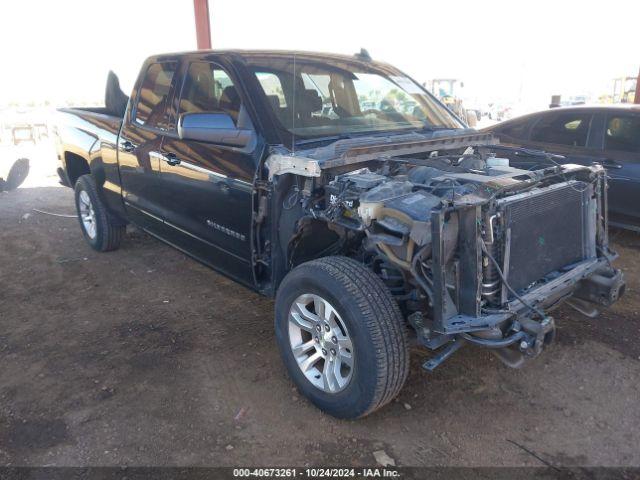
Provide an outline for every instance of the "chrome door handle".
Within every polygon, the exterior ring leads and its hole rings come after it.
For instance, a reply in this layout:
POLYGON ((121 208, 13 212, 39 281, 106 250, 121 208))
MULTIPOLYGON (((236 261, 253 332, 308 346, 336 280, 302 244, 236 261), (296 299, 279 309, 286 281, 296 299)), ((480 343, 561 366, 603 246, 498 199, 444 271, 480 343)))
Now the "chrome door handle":
POLYGON ((623 166, 619 163, 613 160, 609 159, 605 159, 602 163, 602 164, 605 168, 612 169, 621 169, 622 167, 623 166))
POLYGON ((181 161, 174 153, 167 153, 165 154, 164 155, 164 159, 166 163, 172 166, 180 165, 181 161))
POLYGON ((603 159, 599 159, 595 160, 592 164, 599 165, 605 168, 606 169, 619 169, 623 168, 623 165, 615 161, 610 159, 605 158, 603 159))

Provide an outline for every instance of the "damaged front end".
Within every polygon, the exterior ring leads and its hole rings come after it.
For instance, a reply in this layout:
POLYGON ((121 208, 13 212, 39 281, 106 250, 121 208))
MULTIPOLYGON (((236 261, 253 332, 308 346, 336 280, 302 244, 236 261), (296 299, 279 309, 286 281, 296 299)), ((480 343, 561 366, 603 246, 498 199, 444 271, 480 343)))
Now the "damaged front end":
POLYGON ((304 178, 304 188, 295 187, 304 217, 327 224, 340 237, 339 252, 365 262, 385 283, 398 301, 419 342, 437 353, 422 366, 431 371, 467 342, 489 348, 506 364, 515 368, 537 355, 554 339, 555 323, 549 312, 564 301, 588 316, 595 315, 597 306, 609 306, 625 292, 622 273, 610 265, 615 255, 608 247, 606 208, 606 175, 600 166, 557 165, 549 154, 550 167, 532 172, 509 167, 509 155, 536 154, 496 146, 492 137, 479 134, 378 145, 314 150, 295 157, 273 155, 268 162, 270 178, 291 174, 304 178))

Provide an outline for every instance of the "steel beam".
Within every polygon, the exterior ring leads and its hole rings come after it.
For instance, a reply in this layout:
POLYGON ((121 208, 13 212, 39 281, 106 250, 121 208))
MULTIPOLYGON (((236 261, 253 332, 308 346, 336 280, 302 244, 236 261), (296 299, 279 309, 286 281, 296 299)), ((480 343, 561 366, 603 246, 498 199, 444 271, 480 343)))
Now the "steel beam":
POLYGON ((197 44, 198 50, 206 50, 212 48, 211 33, 208 0, 194 0, 194 9, 196 30, 197 44))

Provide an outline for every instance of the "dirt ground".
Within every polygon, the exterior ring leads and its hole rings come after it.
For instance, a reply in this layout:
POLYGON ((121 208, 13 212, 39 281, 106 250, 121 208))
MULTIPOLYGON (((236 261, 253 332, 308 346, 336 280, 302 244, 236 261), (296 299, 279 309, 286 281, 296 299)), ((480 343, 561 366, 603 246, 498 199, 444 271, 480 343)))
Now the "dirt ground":
POLYGON ((33 208, 73 215, 72 191, 45 182, 0 195, 0 464, 5 465, 364 465, 374 464, 373 451, 383 450, 401 466, 446 465, 469 466, 574 465, 640 466, 640 297, 638 292, 640 236, 618 231, 611 234, 629 285, 624 299, 596 320, 588 320, 566 307, 557 312, 558 342, 542 356, 521 370, 509 370, 485 350, 468 346, 430 375, 419 367, 426 354, 415 351, 409 380, 397 401, 363 420, 347 422, 327 417, 299 396, 285 373, 278 354, 272 328, 272 302, 215 273, 143 233, 131 229, 120 250, 106 254, 94 253, 83 241, 76 219, 39 214, 33 208))

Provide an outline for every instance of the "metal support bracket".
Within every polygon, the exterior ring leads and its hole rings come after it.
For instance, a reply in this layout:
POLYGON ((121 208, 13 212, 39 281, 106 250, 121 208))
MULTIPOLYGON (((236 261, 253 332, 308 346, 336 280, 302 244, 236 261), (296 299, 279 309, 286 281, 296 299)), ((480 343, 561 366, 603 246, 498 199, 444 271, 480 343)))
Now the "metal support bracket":
POLYGON ((449 343, 444 349, 435 356, 423 363, 422 368, 430 372, 431 372, 441 364, 463 346, 466 342, 464 339, 456 338, 449 343))
POLYGON ((269 171, 269 180, 272 180, 274 176, 291 173, 307 177, 320 177, 321 171, 319 161, 303 157, 289 156, 277 154, 272 154, 266 161, 266 165, 269 171))

